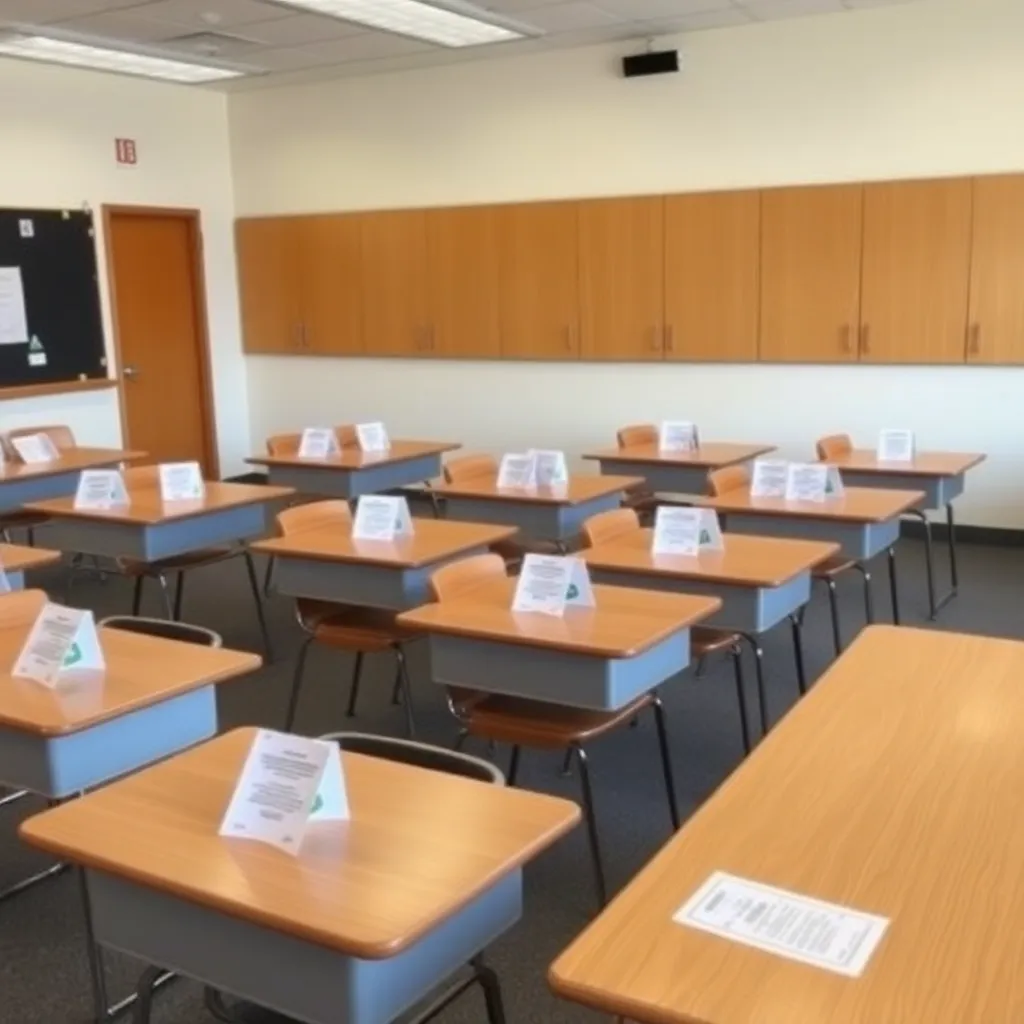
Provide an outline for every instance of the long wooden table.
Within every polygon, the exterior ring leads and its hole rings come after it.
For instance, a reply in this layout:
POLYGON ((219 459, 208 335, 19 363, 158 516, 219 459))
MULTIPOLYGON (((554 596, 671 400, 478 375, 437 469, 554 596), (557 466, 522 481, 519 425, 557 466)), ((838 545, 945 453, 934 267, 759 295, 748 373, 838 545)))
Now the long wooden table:
POLYGON ((1024 644, 1016 641, 878 625, 867 629, 802 701, 607 909, 557 958, 548 977, 558 995, 645 1024, 1014 1024, 1024 1019, 1024 819, 1019 812, 1024 785, 1024 644), (842 976, 675 924, 673 915, 716 870, 892 919, 861 977, 842 976))
POLYGON ((113 467, 144 458, 145 452, 79 446, 61 450, 57 459, 38 463, 24 463, 7 459, 0 466, 0 513, 15 511, 26 503, 74 494, 83 470, 113 467))

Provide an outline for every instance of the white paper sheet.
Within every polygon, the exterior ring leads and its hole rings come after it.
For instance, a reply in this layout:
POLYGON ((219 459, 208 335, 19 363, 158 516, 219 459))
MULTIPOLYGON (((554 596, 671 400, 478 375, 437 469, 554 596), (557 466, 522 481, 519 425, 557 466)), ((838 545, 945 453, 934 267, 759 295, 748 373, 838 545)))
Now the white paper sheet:
POLYGON ((386 452, 390 447, 390 441, 385 425, 381 422, 356 424, 356 433, 359 446, 363 452, 386 452))
POLYGON ((205 485, 199 463, 191 460, 191 462, 165 463, 158 467, 161 497, 164 502, 201 500, 205 493, 205 485))
POLYGON ((407 500, 404 496, 364 495, 359 498, 352 530, 352 539, 386 541, 392 541, 398 537, 409 536, 413 534, 413 524, 407 500))
POLYGON ((74 508, 81 510, 105 510, 128 505, 129 499, 122 474, 117 470, 84 470, 80 475, 74 499, 74 508))
POLYGON ((299 458, 323 459, 338 453, 339 447, 335 431, 331 428, 305 428, 302 433, 299 448, 297 453, 299 458))
POLYGON ((19 678, 28 678, 53 689, 62 674, 86 670, 103 670, 105 663, 92 611, 66 607, 48 602, 40 612, 13 667, 12 675, 19 678))
POLYGON ((524 489, 534 489, 537 485, 537 461, 534 455, 529 453, 510 453, 503 456, 500 464, 497 482, 497 488, 524 489))
POLYGON ((675 451, 695 451, 699 446, 699 433, 696 424, 688 421, 665 421, 660 424, 659 435, 659 450, 668 452, 675 451))
POLYGON ((786 483, 788 467, 788 462, 783 460, 765 459, 759 459, 754 461, 750 493, 752 497, 784 497, 786 490, 786 483))
POLYGON ((823 502, 826 497, 829 467, 820 463, 790 463, 787 472, 785 497, 787 501, 823 502))
POLYGON ((569 478, 566 457, 563 451, 530 449, 526 454, 533 457, 535 461, 535 468, 536 482, 539 486, 550 487, 566 484, 569 478))
POLYGON ((885 429, 880 432, 877 451, 877 459, 881 461, 904 462, 912 462, 915 454, 915 437, 913 431, 905 429, 885 429))
POLYGON ((9 344, 23 344, 29 341, 28 325, 22 276, 20 267, 0 267, 0 345, 9 344))
POLYGON ((851 977, 860 976, 889 925, 888 919, 732 876, 723 872, 716 872, 672 917, 676 923, 780 956, 851 977))
POLYGON ((512 610, 520 612, 534 612, 559 617, 563 615, 566 607, 575 605, 592 607, 595 603, 593 590, 586 564, 579 558, 527 554, 524 559, 513 600, 512 610))
POLYGON ((10 442, 24 464, 43 463, 58 460, 59 452, 48 434, 42 433, 14 438, 10 442))

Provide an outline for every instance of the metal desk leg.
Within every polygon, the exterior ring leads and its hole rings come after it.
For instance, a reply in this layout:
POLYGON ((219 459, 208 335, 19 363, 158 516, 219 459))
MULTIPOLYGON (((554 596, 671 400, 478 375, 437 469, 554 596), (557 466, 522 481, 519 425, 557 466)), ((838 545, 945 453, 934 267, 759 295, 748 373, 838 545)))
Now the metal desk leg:
POLYGON ((767 733, 769 727, 763 666, 763 650, 757 637, 749 633, 739 632, 737 633, 749 644, 754 655, 755 663, 755 675, 757 688, 762 737, 767 733))
POLYGON ((934 567, 933 540, 931 524, 926 512, 915 508, 911 513, 918 517, 922 523, 924 530, 926 572, 929 607, 929 618, 934 619, 937 612, 934 578, 934 567))
POLYGON ((893 619, 894 625, 900 625, 900 620, 898 590, 896 568, 895 547, 893 546, 888 549, 888 555, 889 577, 893 619))
POLYGON ((807 683, 802 644, 802 630, 799 616, 795 613, 789 616, 791 625, 798 686, 801 697, 807 693, 807 683))
POLYGON ((958 594, 958 574, 956 544, 955 517, 952 503, 946 503, 947 532, 947 545, 949 560, 951 586, 940 598, 936 597, 933 575, 933 550, 931 525, 924 512, 914 511, 922 520, 925 529, 926 561, 929 597, 929 620, 936 620, 938 613, 958 594))
MULTIPOLYGON (((63 872, 69 865, 63 862, 59 862, 15 883, 0 892, 0 903, 5 901, 22 893, 42 882, 63 872)), ((0 797, 0 808, 14 803, 32 795, 28 790, 17 790, 0 797)), ((57 806, 58 801, 49 799, 48 804, 51 807, 57 806)))

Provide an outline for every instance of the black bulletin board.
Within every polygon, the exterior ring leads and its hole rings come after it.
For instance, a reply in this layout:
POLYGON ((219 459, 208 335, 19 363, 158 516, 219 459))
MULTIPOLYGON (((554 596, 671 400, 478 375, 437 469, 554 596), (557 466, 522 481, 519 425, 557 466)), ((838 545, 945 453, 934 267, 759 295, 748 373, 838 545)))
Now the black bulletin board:
POLYGON ((29 338, 25 344, 0 344, 0 388, 107 378, 107 366, 101 314, 93 214, 81 210, 0 209, 0 268, 20 268, 29 338))

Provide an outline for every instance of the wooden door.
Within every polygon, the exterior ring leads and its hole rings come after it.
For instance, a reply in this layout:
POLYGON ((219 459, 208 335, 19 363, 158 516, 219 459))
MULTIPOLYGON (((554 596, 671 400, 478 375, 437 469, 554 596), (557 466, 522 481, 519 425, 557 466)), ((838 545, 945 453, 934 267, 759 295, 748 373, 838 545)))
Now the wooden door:
POLYGON ((579 357, 578 204, 571 202, 518 204, 499 208, 500 302, 502 355, 507 358, 565 360, 575 360, 579 357))
POLYGON ((300 353, 303 348, 297 218, 290 217, 240 218, 235 225, 236 250, 244 351, 248 353, 300 353))
POLYGON ((427 306, 427 262, 426 213, 423 209, 360 213, 364 351, 371 356, 429 355, 429 314, 427 306))
POLYGON ((760 193, 753 191, 672 195, 665 198, 665 286, 666 358, 678 360, 755 362, 758 354, 760 193))
POLYGON ((430 355, 461 358, 495 358, 501 355, 500 332, 498 232, 496 208, 487 206, 429 210, 427 215, 428 285, 429 324, 428 349, 430 355))
POLYGON ((863 193, 861 184, 801 187, 765 190, 762 194, 760 360, 803 363, 857 362, 857 342, 859 326, 863 193))
POLYGON ((881 183, 865 185, 860 360, 868 362, 940 364, 964 362, 968 303, 972 195, 970 178, 942 180, 881 183))
POLYGON ((1004 175, 974 179, 973 231, 967 361, 973 363, 1003 364, 1024 363, 1024 175, 1004 175))
POLYGON ((581 201, 578 209, 579 227, 581 357, 589 360, 616 359, 634 361, 662 360, 664 356, 664 198, 657 196, 581 201))
POLYGON ((154 461, 199 461, 208 477, 218 475, 211 395, 201 239, 198 212, 107 208, 105 214, 111 296, 121 385, 122 415, 126 446, 147 452, 154 461))
POLYGON ((358 216, 341 214, 304 217, 297 219, 298 255, 303 351, 310 354, 347 355, 363 352, 361 275, 360 266, 360 222, 358 216))

